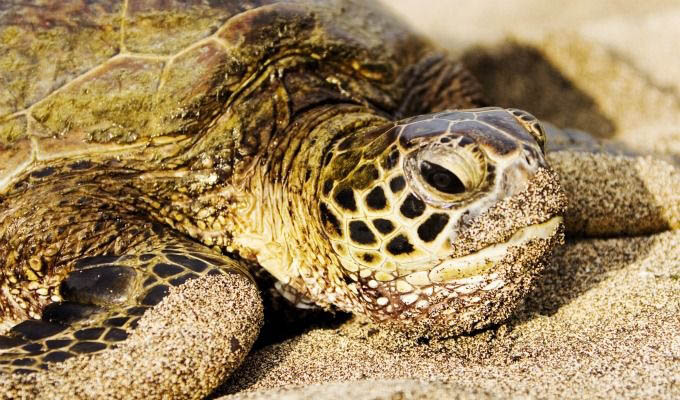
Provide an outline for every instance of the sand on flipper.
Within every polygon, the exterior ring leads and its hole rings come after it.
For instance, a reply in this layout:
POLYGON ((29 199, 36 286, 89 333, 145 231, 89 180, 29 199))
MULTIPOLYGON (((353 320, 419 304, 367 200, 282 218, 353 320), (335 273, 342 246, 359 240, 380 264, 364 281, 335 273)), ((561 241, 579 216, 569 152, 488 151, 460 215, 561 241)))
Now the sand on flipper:
POLYGON ((203 398, 242 361, 257 336, 262 320, 262 306, 258 292, 246 276, 232 274, 200 277, 173 288, 163 300, 144 314, 130 336, 116 348, 90 356, 75 357, 53 366, 48 370, 26 375, 14 374, 0 380, 0 397, 11 399, 94 399, 203 398))
MULTIPOLYGON (((437 398, 680 398, 680 260, 680 231, 676 230, 680 219, 680 118, 680 80, 663 74, 663 61, 677 64, 678 58, 637 61, 635 57, 664 54, 664 46, 655 44, 660 21, 680 26, 680 8, 664 1, 633 6, 628 14, 617 16, 602 12, 570 25, 569 13, 558 15, 557 24, 545 23, 545 7, 539 6, 535 27, 529 14, 522 14, 520 23, 504 24, 504 34, 491 38, 472 28, 482 36, 480 43, 466 36, 457 42, 476 47, 456 50, 480 78, 493 104, 523 108, 559 126, 589 131, 603 139, 621 142, 637 156, 628 156, 572 151, 555 152, 548 156, 573 196, 568 218, 572 232, 603 236, 599 238, 573 237, 555 253, 523 307, 507 323, 457 338, 411 340, 358 318, 313 326, 307 332, 255 350, 237 371, 214 395, 234 399, 437 398), (626 43, 650 46, 647 50, 623 49, 626 43), (615 232, 625 232, 633 236, 610 236, 615 232), (614 31, 618 37, 607 38, 614 31)), ((436 38, 449 38, 479 20, 471 19, 444 30, 436 38)), ((503 16, 481 12, 485 5, 479 2, 479 14, 489 18, 486 27, 503 16)), ((518 8, 529 11, 536 2, 517 0, 518 8)), ((585 13, 589 6, 574 2, 585 13)))

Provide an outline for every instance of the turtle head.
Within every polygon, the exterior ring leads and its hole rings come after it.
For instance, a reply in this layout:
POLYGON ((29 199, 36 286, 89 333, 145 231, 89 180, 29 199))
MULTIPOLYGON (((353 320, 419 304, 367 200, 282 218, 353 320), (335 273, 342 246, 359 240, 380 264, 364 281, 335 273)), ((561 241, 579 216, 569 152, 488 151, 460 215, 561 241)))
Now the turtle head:
POLYGON ((322 228, 340 262, 344 281, 359 303, 361 311, 375 320, 407 330, 428 334, 458 334, 504 320, 528 292, 545 256, 562 238, 561 215, 566 204, 555 176, 548 168, 543 155, 544 134, 539 122, 528 113, 516 109, 484 108, 441 112, 412 118, 347 137, 334 145, 321 173, 319 213, 322 228))

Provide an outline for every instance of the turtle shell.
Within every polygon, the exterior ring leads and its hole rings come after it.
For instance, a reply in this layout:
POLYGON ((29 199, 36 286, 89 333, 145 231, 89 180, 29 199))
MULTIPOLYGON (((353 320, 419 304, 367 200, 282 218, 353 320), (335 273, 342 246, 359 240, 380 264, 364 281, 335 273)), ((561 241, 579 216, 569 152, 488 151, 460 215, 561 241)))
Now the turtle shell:
MULTIPOLYGON (((360 102, 393 112, 404 95, 403 72, 420 57, 429 46, 392 17, 364 2, 340 1, 315 2, 171 0, 88 1, 76 0, 30 0, 0 3, 0 193, 12 192, 12 183, 56 160, 74 163, 92 159, 113 158, 135 161, 134 169, 158 168, 159 164, 178 157, 185 162, 202 149, 195 144, 212 129, 232 130, 219 124, 219 117, 254 92, 261 83, 276 73, 275 65, 285 59, 301 59, 308 63, 330 66, 345 80, 323 82, 360 102)), ((288 96, 314 97, 306 88, 315 85, 303 75, 288 81, 288 96)), ((293 99, 299 108, 304 106, 305 100, 293 99)))

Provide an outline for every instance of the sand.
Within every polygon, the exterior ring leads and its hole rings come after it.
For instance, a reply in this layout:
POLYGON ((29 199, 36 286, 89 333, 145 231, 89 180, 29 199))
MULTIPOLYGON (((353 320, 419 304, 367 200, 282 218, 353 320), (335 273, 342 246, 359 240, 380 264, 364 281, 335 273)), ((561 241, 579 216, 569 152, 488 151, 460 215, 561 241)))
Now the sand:
MULTIPOLYGON (((342 381, 413 379, 408 389, 425 394, 432 388, 431 398, 438 398, 442 390, 461 394, 462 398, 474 398, 479 392, 494 397, 522 396, 546 398, 580 397, 673 398, 680 396, 680 340, 678 336, 680 304, 680 231, 635 238, 573 240, 555 255, 547 271, 521 311, 505 324, 470 335, 448 340, 410 341, 358 319, 353 319, 336 327, 320 327, 278 344, 268 346, 252 353, 223 389, 227 392, 256 391, 260 393, 237 395, 233 398, 269 398, 272 389, 285 390, 293 398, 321 398, 319 390, 303 389, 291 392, 290 387, 342 381)), ((389 398, 403 389, 388 381, 362 385, 366 389, 358 398, 389 398)), ((343 390, 356 391, 356 384, 334 385, 325 398, 343 397, 343 390)))
POLYGON ((262 306, 257 289, 247 277, 241 275, 227 274, 197 278, 177 287, 172 287, 169 294, 157 305, 144 314, 130 336, 116 348, 92 355, 75 357, 54 365, 48 370, 26 375, 14 374, 0 379, 0 398, 15 399, 102 399, 202 398, 229 375, 241 362, 257 336, 262 320, 262 306))
POLYGON ((315 314, 288 323, 299 327, 294 331, 278 322, 264 326, 264 340, 230 379, 212 395, 233 399, 436 398, 680 398, 680 231, 676 230, 680 220, 680 56, 677 46, 680 7, 672 1, 571 2, 557 11, 554 4, 533 0, 515 0, 507 2, 457 2, 455 9, 447 2, 407 1, 391 3, 397 12, 405 16, 423 32, 464 59, 483 82, 489 98, 496 104, 523 108, 559 126, 580 129, 623 144, 630 157, 563 151, 548 156, 572 196, 569 217, 572 235, 565 246, 558 250, 524 306, 508 322, 458 338, 412 340, 358 318, 315 314), (629 235, 611 237, 621 230, 629 235))
POLYGON ((680 52, 676 46, 680 28, 680 6, 672 0, 594 2, 577 0, 564 7, 540 0, 478 1, 429 1, 403 0, 389 4, 422 32, 464 60, 481 80, 489 100, 498 105, 522 108, 558 126, 583 130, 621 144, 628 156, 562 150, 548 155, 571 199, 566 220, 571 237, 554 255, 523 306, 506 322, 456 338, 408 338, 351 315, 277 310, 267 321, 254 350, 245 355, 260 326, 261 308, 253 287, 232 277, 200 278, 174 291, 144 317, 129 339, 119 348, 96 356, 71 359, 47 372, 18 378, 30 380, 30 390, 10 380, 0 381, 0 391, 9 397, 82 398, 201 398, 220 382, 224 383, 209 397, 236 399, 403 399, 594 398, 680 398, 680 229, 680 156, 680 52), (83 386, 83 376, 102 377, 83 386), (242 365, 227 377, 245 356, 242 365))

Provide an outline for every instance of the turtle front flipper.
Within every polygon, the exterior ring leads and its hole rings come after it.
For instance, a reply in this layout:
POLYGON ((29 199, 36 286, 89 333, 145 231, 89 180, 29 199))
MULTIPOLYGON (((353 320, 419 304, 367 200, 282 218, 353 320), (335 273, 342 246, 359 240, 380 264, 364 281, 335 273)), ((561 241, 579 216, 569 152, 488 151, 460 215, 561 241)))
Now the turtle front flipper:
POLYGON ((242 361, 257 336, 262 319, 262 311, 258 293, 244 266, 237 261, 216 253, 204 246, 180 237, 147 246, 137 246, 129 251, 116 254, 81 257, 74 261, 73 268, 61 282, 52 302, 43 309, 41 318, 23 321, 0 337, 0 369, 10 373, 4 381, 21 392, 17 396, 51 393, 77 397, 85 391, 114 394, 124 390, 133 390, 135 397, 152 397, 167 393, 193 397, 206 394, 242 361), (21 381, 22 385, 12 385, 13 380, 21 381), (62 382, 58 387, 48 382, 62 382), (175 385, 181 377, 183 385, 175 385))

